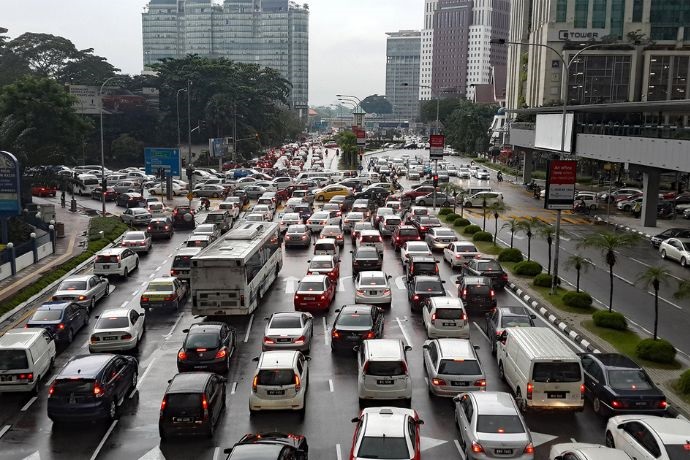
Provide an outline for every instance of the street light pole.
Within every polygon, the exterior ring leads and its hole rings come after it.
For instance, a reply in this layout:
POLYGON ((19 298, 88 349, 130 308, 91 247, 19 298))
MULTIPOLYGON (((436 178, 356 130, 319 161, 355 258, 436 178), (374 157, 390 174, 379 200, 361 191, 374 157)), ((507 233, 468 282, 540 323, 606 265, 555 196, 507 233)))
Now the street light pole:
POLYGON ((179 150, 181 143, 180 120, 179 109, 179 96, 180 92, 185 91, 187 91, 187 88, 181 88, 177 90, 176 98, 177 116, 177 144, 179 150))
POLYGON ((121 77, 117 76, 113 76, 105 80, 100 87, 99 92, 99 100, 100 106, 99 110, 100 114, 100 130, 101 164, 101 192, 102 212, 102 216, 105 218, 106 214, 105 193, 107 185, 105 174, 104 159, 104 143, 103 120, 103 103, 102 92, 105 85, 110 81, 121 77))
MULTIPOLYGON (((188 159, 187 164, 190 169, 192 166, 191 136, 192 131, 191 126, 191 91, 190 93, 191 85, 191 80, 188 80, 186 89, 187 93, 187 107, 188 129, 188 159)), ((193 190, 193 175, 189 179, 189 191, 193 190)))

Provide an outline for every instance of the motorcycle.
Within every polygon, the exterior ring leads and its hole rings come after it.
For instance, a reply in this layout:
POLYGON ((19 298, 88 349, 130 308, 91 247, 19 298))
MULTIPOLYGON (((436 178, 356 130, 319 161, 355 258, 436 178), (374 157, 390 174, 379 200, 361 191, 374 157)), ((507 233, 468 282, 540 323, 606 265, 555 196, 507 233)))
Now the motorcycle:
POLYGON ((541 189, 537 184, 533 190, 533 197, 536 199, 540 199, 541 197, 541 189))
POLYGON ((533 179, 531 183, 525 184, 525 187, 527 191, 531 191, 535 190, 536 187, 539 187, 533 179))

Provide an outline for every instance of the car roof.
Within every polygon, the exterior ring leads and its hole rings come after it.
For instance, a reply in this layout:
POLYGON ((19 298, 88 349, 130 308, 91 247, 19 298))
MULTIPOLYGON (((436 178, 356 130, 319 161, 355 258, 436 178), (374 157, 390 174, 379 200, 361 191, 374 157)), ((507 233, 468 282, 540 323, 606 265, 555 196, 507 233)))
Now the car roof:
POLYGON ((414 281, 416 282, 433 281, 442 281, 440 277, 439 276, 429 275, 418 275, 414 277, 414 281))
POLYGON ((196 333, 217 332, 225 325, 225 323, 217 322, 203 322, 201 323, 196 323, 192 324, 189 328, 190 333, 192 332, 196 333))
POLYGON ((599 361, 605 366, 611 368, 640 369, 640 366, 627 356, 621 354, 615 353, 599 353, 595 354, 587 354, 593 357, 599 361))
POLYGON ((463 281, 465 285, 478 284, 491 284, 491 279, 487 277, 481 276, 464 276, 466 277, 462 277, 462 282, 463 281))
POLYGON ((530 314, 529 310, 525 307, 521 306, 502 306, 498 307, 499 311, 502 315, 513 316, 529 316, 530 314))
POLYGON ((323 282, 328 277, 325 275, 306 275, 299 281, 302 282, 323 282))
POLYGON ((176 374, 171 381, 166 391, 166 394, 175 393, 183 393, 200 392, 205 389, 207 381, 214 374, 207 372, 185 372, 176 374))
POLYGON ((152 279, 149 283, 149 285, 159 283, 170 283, 177 279, 175 278, 177 277, 168 276, 166 277, 160 277, 152 279))
POLYGON ((46 302, 39 306, 38 311, 63 310, 73 302, 67 301, 52 301, 50 302, 46 302))
POLYGON ((455 241, 451 243, 455 245, 455 246, 459 246, 472 247, 476 248, 476 246, 473 242, 461 240, 457 240, 459 241, 455 241))
POLYGON ((476 357, 472 343, 468 339, 446 338, 435 339, 438 344, 441 358, 446 358, 476 359, 476 357))
POLYGON ((433 297, 429 299, 433 306, 437 308, 463 308, 463 303, 461 299, 453 297, 447 296, 442 296, 438 297, 433 297))
POLYGON ((130 249, 129 248, 123 247, 115 247, 111 248, 107 248, 102 250, 97 253, 97 255, 118 255, 126 250, 130 249))
POLYGON ((380 236, 380 234, 378 230, 370 230, 366 229, 368 230, 361 230, 360 235, 363 236, 380 236))
POLYGON ((81 275, 71 276, 69 277, 64 279, 63 282, 66 281, 86 281, 93 277, 94 275, 92 274, 90 275, 81 275))
POLYGON ((412 263, 418 263, 431 262, 436 263, 436 261, 432 256, 424 255, 418 255, 414 256, 410 257, 412 263))
POLYGON ((124 317, 128 316, 131 309, 127 308, 117 308, 113 309, 110 309, 106 310, 99 315, 99 319, 105 317, 124 317))
POLYGON ((401 355, 401 347, 402 343, 400 339, 372 339, 364 341, 367 346, 368 353, 370 358, 374 358, 378 360, 400 359, 401 355))
POLYGON ((360 280, 366 278, 373 278, 386 277, 386 274, 382 271, 361 271, 359 274, 360 280))
POLYGON ((323 254, 320 255, 314 255, 311 260, 312 262, 317 261, 327 261, 331 262, 335 259, 333 255, 323 254))
POLYGON ((404 437, 407 429, 406 422, 408 417, 414 418, 415 414, 412 409, 408 409, 393 407, 373 407, 362 410, 362 414, 366 419, 366 424, 364 430, 363 436, 380 437, 393 437, 400 438, 404 437))
POLYGON ((270 351, 262 352, 259 360, 258 369, 273 369, 292 368, 295 359, 298 351, 292 350, 274 350, 270 351))
POLYGON ((487 415, 510 415, 518 413, 513 398, 509 393, 492 391, 485 392, 478 392, 466 393, 475 399, 478 414, 487 415))
POLYGON ((188 256, 193 256, 198 254, 204 248, 196 247, 183 247, 179 249, 178 249, 175 255, 188 256))
POLYGON ((93 354, 89 355, 79 355, 72 358, 64 367, 60 372, 57 378, 68 378, 73 377, 94 378, 99 374, 105 364, 111 361, 116 356, 112 354, 93 354))

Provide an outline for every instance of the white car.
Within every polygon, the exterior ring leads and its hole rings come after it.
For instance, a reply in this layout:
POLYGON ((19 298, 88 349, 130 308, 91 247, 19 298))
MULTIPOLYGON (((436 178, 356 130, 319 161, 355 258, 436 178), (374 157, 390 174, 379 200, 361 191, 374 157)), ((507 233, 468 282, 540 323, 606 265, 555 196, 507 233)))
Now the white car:
POLYGON ((388 307, 391 307, 392 297, 392 293, 390 283, 391 276, 381 271, 363 271, 354 275, 355 289, 355 304, 383 304, 388 307))
POLYGON ((632 460, 632 457, 620 450, 607 447, 602 445, 585 443, 563 443, 552 445, 549 454, 549 460, 632 460))
POLYGON ((279 225, 281 233, 287 231, 288 227, 291 225, 299 224, 303 224, 303 220, 298 213, 286 213, 282 215, 279 225))
POLYGON ((575 197, 575 202, 574 200, 575 205, 583 201, 584 201, 586 207, 592 211, 597 209, 598 205, 597 194, 594 192, 578 192, 575 197))
POLYGON ((430 249, 427 243, 422 241, 407 241, 401 249, 400 257, 403 265, 406 265, 408 261, 411 256, 426 256, 433 257, 432 251, 430 249))
POLYGON ((110 287, 108 279, 94 274, 92 275, 81 275, 71 276, 63 280, 58 287, 51 299, 53 301, 66 301, 76 303, 83 307, 87 307, 89 312, 93 310, 97 301, 109 295, 110 287))
POLYGON ((120 245, 131 249, 135 252, 141 252, 148 254, 152 247, 152 238, 150 234, 146 231, 127 231, 124 235, 120 245))
POLYGON ((634 459, 641 460, 666 460, 687 459, 690 448, 690 421, 678 418, 670 418, 648 415, 623 415, 611 417, 608 421, 606 428, 605 437, 606 446, 624 451, 634 459))
POLYGON ((243 219, 244 220, 250 222, 262 222, 266 221, 266 217, 264 213, 255 213, 251 212, 253 213, 246 214, 243 219))
POLYGON ((249 399, 249 407, 250 415, 261 410, 288 410, 299 411, 304 414, 306 406, 306 395, 308 384, 308 362, 310 358, 305 356, 299 351, 278 350, 262 352, 260 356, 254 359, 258 364, 252 382, 252 387, 249 399))
POLYGON ((452 297, 443 296, 441 297, 431 297, 425 302, 422 308, 422 317, 425 329, 429 338, 457 338, 470 339, 470 328, 467 315, 461 299, 452 297))
POLYGON ((474 207, 483 207, 485 202, 485 206, 490 206, 495 203, 503 203, 503 196, 500 192, 487 191, 483 191, 475 194, 469 197, 465 198, 464 206, 469 208, 474 207))
POLYGON ((193 235, 210 235, 213 242, 221 236, 221 231, 218 225, 213 223, 207 223, 205 224, 201 224, 196 227, 193 232, 193 235))
POLYGON ((269 221, 269 222, 273 220, 273 217, 274 213, 272 209, 269 205, 263 204, 258 204, 253 207, 251 212, 254 213, 262 213, 264 216, 264 220, 269 221))
POLYGON ((310 228, 312 232, 319 232, 327 225, 340 225, 341 221, 341 217, 339 215, 339 211, 318 211, 311 215, 307 220, 306 225, 310 228))
MULTIPOLYGON (((167 188, 165 184, 159 183, 147 189, 150 195, 165 195, 167 192, 167 188)), ((188 191, 181 185, 173 182, 172 189, 173 196, 178 196, 185 195, 188 191)))
POLYGON ((379 231, 375 230, 361 230, 359 234, 356 239, 356 247, 359 248, 364 246, 368 246, 375 247, 380 255, 383 253, 383 239, 379 231))
POLYGON ((113 275, 117 275, 127 278, 130 273, 138 268, 139 262, 139 256, 129 248, 117 247, 101 250, 96 256, 94 263, 93 274, 105 276, 113 275))
POLYGON ((432 250, 442 250, 447 247, 448 244, 458 240, 458 236, 453 230, 446 227, 436 227, 429 229, 425 236, 425 241, 432 250))
POLYGON ((409 409, 394 407, 373 407, 362 410, 359 417, 352 419, 352 423, 357 423, 351 451, 350 459, 354 460, 380 458, 407 460, 421 458, 421 440, 419 426, 424 423, 413 409, 409 409))
POLYGON ((687 267, 690 260, 690 238, 669 238, 661 243, 659 249, 660 256, 664 259, 667 258, 678 261, 682 267, 687 267))
POLYGON ((479 180, 489 180, 490 178, 490 174, 488 170, 484 169, 480 170, 478 170, 475 175, 475 177, 479 180))
POLYGON ((129 309, 112 309, 104 311, 101 315, 96 317, 97 321, 89 339, 89 349, 90 353, 99 352, 125 351, 136 349, 145 331, 145 312, 131 308, 129 309))
POLYGON ((473 243, 468 241, 455 241, 446 246, 443 251, 445 260, 450 264, 451 268, 462 266, 469 260, 480 257, 481 254, 473 243))

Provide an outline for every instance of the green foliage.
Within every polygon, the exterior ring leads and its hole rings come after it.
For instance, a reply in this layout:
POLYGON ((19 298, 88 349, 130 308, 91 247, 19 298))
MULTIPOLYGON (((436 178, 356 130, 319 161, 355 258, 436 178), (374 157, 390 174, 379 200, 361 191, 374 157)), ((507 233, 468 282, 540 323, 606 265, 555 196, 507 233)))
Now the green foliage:
POLYGON ((619 330, 627 330, 627 322, 623 314, 616 312, 612 312, 605 310, 596 311, 592 316, 595 325, 604 328, 619 330))
POLYGON ((473 238, 472 236, 473 241, 482 241, 489 242, 493 241, 493 236, 491 233, 483 231, 478 231, 474 233, 473 234, 473 238))
POLYGON ((524 259, 522 253, 519 249, 515 248, 506 248, 501 251, 498 256, 498 260, 501 262, 522 262, 524 259))
POLYGON ((358 150, 356 142, 356 135, 351 131, 342 131, 337 134, 335 139, 338 144, 341 151, 339 162, 340 169, 352 170, 357 168, 358 162, 358 150))
POLYGON ((463 217, 460 217, 455 219, 454 224, 453 222, 454 227, 466 227, 470 225, 470 221, 467 219, 463 217))
POLYGON ((576 292, 570 291, 563 294, 562 298, 564 303, 569 306, 576 308, 590 308, 593 300, 591 296, 587 293, 583 291, 576 292))
POLYGON ((477 225, 468 225, 464 230, 464 234, 472 235, 476 233, 481 231, 481 227, 477 225))
POLYGON ((447 137, 447 141, 452 147, 461 152, 482 152, 487 150, 489 142, 488 134, 488 129, 498 108, 494 105, 476 104, 466 100, 462 100, 444 123, 444 131, 447 137))
POLYGON ((551 275, 544 273, 540 273, 534 278, 533 283, 536 286, 547 287, 551 287, 552 285, 553 279, 551 275))
POLYGON ((675 360, 676 350, 670 342, 662 339, 644 339, 639 342, 636 349, 636 356, 640 358, 659 363, 671 363, 675 360))
POLYGON ((517 263, 514 267, 515 274, 523 276, 536 276, 542 272, 543 267, 538 262, 532 261, 523 261, 517 263))
POLYGON ((111 156, 114 162, 124 164, 141 164, 143 161, 144 147, 144 143, 127 134, 123 134, 113 141, 111 147, 111 156))
POLYGON ((679 390, 684 394, 690 395, 690 368, 682 373, 676 385, 679 390))
POLYGON ((445 216, 445 221, 449 223, 453 223, 458 217, 461 217, 457 214, 455 213, 451 213, 445 216))
POLYGON ((384 97, 376 94, 365 97, 361 102, 360 106, 366 113, 387 114, 392 113, 393 109, 392 104, 387 100, 385 96, 384 97))
POLYGON ((442 216, 447 215, 452 213, 452 209, 450 208, 441 208, 438 213, 438 216, 442 216))

